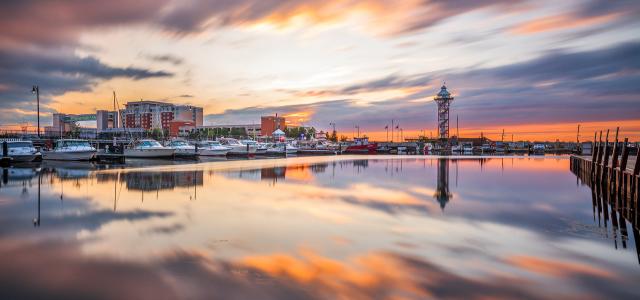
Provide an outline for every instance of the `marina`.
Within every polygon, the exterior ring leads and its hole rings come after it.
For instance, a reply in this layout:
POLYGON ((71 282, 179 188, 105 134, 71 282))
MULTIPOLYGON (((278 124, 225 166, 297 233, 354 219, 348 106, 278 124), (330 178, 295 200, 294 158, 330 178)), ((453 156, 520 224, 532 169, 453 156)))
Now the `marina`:
POLYGON ((503 298, 551 298, 560 292, 568 298, 581 297, 586 289, 594 298, 638 298, 640 255, 638 230, 625 210, 616 209, 615 202, 593 194, 608 195, 578 180, 570 170, 574 162, 569 156, 487 156, 341 155, 266 159, 218 159, 214 161, 130 160, 123 166, 114 167, 88 162, 45 161, 37 165, 2 168, 0 215, 0 255, 14 259, 1 261, 0 281, 13 285, 15 293, 26 293, 17 282, 27 282, 32 295, 56 295, 51 286, 58 266, 62 266, 74 276, 55 279, 56 285, 68 292, 102 294, 115 285, 120 286, 110 294, 117 298, 129 298, 143 280, 162 290, 150 289, 152 295, 181 298, 212 293, 230 298, 249 298, 258 294, 265 298, 281 298, 284 291, 295 298, 378 297, 409 296, 447 298, 474 294, 481 288, 485 294, 503 298), (109 268, 109 277, 94 269, 109 268), (125 282, 137 282, 130 289, 125 282))

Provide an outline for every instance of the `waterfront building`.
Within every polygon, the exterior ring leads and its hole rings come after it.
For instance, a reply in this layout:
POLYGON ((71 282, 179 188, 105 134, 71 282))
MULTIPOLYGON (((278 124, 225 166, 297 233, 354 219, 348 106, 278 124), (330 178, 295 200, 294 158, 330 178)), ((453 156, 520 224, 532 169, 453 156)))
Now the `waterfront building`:
POLYGON ((284 131, 286 128, 286 121, 284 117, 280 117, 276 114, 275 116, 262 116, 261 119, 261 132, 265 134, 270 134, 279 129, 284 131))
POLYGON ((112 128, 119 128, 118 119, 118 111, 96 110, 96 124, 97 132, 99 133, 107 129, 112 128))
POLYGON ((125 109, 120 110, 120 118, 123 127, 130 128, 142 128, 146 130, 153 129, 169 129, 171 121, 176 120, 194 122, 195 126, 202 126, 203 122, 203 108, 189 105, 176 105, 169 103, 154 101, 133 101, 125 104, 125 109))
POLYGON ((257 137, 261 136, 261 124, 240 124, 232 125, 234 124, 228 125, 224 124, 222 125, 216 125, 196 126, 195 130, 202 132, 209 130, 216 130, 216 129, 229 132, 232 135, 242 135, 249 136, 253 137, 253 136, 257 137), (241 134, 234 134, 236 133, 243 133, 241 134))
POLYGON ((174 137, 182 137, 187 136, 196 128, 195 123, 196 122, 190 121, 173 120, 169 122, 169 136, 174 137))

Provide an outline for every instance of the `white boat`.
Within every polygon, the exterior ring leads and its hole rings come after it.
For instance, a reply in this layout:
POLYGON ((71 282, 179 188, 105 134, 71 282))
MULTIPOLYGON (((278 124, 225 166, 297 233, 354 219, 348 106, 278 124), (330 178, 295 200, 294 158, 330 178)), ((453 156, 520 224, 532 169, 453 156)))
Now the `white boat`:
POLYGON ((267 150, 269 147, 267 143, 259 143, 253 140, 242 140, 239 142, 246 145, 255 146, 256 148, 256 154, 265 154, 267 150))
POLYGON ((463 150, 463 148, 461 144, 457 144, 459 145, 453 145, 451 148, 452 152, 462 152, 463 150))
POLYGON ((467 143, 463 143, 462 146, 463 152, 468 153, 472 153, 474 149, 472 141, 467 143))
POLYGON ((257 145, 254 145, 244 144, 237 140, 232 138, 222 138, 224 139, 220 139, 222 145, 226 146, 231 148, 227 154, 232 155, 248 155, 255 154, 257 149, 257 145))
POLYGON ((174 155, 174 149, 162 146, 159 142, 151 139, 144 139, 133 142, 130 148, 124 149, 124 156, 127 158, 172 158, 174 155))
POLYGON ((190 144, 186 141, 182 140, 173 140, 166 146, 174 150, 174 155, 177 157, 194 157, 198 155, 198 153, 195 146, 190 144))
POLYGON ((226 156, 227 154, 231 149, 230 147, 223 146, 220 142, 216 141, 206 141, 198 144, 198 154, 201 156, 226 156))
POLYGON ((57 141, 53 150, 47 151, 43 151, 42 155, 44 160, 52 160, 75 161, 85 161, 93 159, 96 153, 96 149, 90 145, 89 141, 85 140, 77 139, 62 139, 57 141))
MULTIPOLYGON (((32 141, 12 140, 7 142, 6 140, 8 152, 7 156, 9 156, 13 162, 30 162, 35 160, 41 156, 41 154, 33 145, 32 141)), ((0 149, 0 156, 4 156, 4 145, 0 149)), ((6 141, 1 141, 0 144, 4 143, 6 141)))
POLYGON ((292 145, 285 143, 276 143, 270 148, 266 150, 266 154, 277 155, 282 155, 286 153, 288 155, 292 154, 296 154, 298 152, 298 148, 292 145))

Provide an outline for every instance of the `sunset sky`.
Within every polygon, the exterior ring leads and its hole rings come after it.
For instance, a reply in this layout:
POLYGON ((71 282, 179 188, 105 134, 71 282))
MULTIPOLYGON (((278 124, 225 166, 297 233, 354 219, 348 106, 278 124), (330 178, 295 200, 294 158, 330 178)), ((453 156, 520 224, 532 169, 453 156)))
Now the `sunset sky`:
POLYGON ((444 81, 455 96, 451 114, 453 132, 457 115, 462 136, 479 136, 481 132, 495 139, 504 128, 508 138, 522 139, 575 140, 577 124, 582 124, 584 140, 592 138, 594 130, 621 127, 621 135, 640 140, 640 1, 595 1, 405 0, 328 1, 324 0, 219 0, 53 1, 9 0, 0 3, 0 122, 5 128, 28 122, 35 125, 35 98, 31 93, 31 85, 40 85, 44 126, 51 124, 51 112, 86 113, 112 108, 112 92, 116 91, 120 104, 135 100, 158 100, 204 106, 206 124, 235 124, 258 123, 260 115, 284 114, 294 124, 311 125, 326 131, 332 121, 340 132, 351 137, 355 124, 367 135, 384 139, 386 126, 394 119, 403 127, 405 137, 416 136, 423 130, 436 134, 436 106, 432 99, 444 81))

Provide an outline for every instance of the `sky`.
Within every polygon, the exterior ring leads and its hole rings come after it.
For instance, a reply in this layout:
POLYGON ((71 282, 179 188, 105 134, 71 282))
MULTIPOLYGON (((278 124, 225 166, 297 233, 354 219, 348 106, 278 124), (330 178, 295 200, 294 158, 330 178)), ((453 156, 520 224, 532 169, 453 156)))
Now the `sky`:
POLYGON ((506 139, 575 140, 577 125, 581 125, 581 140, 593 139, 593 131, 621 127, 620 135, 640 141, 640 1, 586 0, 582 1, 468 0, 352 0, 338 1, 316 0, 179 0, 95 1, 85 0, 3 0, 0 5, 0 129, 36 123, 35 100, 30 87, 38 84, 41 94, 41 123, 48 126, 53 112, 86 113, 112 108, 114 90, 120 104, 136 100, 157 100, 205 107, 205 125, 258 123, 261 115, 283 114, 292 125, 312 126, 327 131, 334 122, 339 133, 351 137, 358 125, 362 134, 386 140, 385 127, 393 122, 403 129, 403 137, 436 134, 436 105, 432 99, 444 82, 455 97, 451 107, 451 129, 464 137, 485 135, 498 140, 504 128, 506 139))

